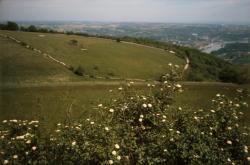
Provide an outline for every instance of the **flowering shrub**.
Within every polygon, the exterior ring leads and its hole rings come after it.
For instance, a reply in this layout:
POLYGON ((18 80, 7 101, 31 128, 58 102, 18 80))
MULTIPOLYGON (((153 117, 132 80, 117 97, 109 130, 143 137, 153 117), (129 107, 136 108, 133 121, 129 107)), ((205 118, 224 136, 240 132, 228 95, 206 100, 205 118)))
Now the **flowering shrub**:
MULTIPOLYGON (((39 122, 35 121, 6 120, 1 123, 0 160, 2 164, 245 164, 249 163, 250 159, 248 152, 249 142, 249 129, 240 125, 240 120, 243 114, 241 111, 248 106, 240 97, 234 100, 230 100, 225 95, 217 94, 212 103, 211 109, 189 110, 174 106, 173 101, 176 94, 183 92, 182 85, 178 83, 180 76, 174 69, 179 67, 170 65, 172 72, 163 76, 160 84, 148 84, 148 91, 144 96, 133 90, 133 82, 128 83, 127 85, 118 89, 123 96, 121 99, 113 100, 106 104, 99 104, 97 107, 99 111, 99 120, 89 118, 77 121, 63 123, 58 123, 54 132, 47 138, 42 136, 38 130, 39 122)), ((240 88, 237 93, 244 93, 240 88)))

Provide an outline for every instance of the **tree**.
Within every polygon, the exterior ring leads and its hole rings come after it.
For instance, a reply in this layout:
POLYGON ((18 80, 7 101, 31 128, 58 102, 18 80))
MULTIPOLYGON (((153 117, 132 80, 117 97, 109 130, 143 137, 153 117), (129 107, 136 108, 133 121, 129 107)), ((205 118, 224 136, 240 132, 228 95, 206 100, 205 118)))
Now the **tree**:
POLYGON ((37 32, 37 28, 33 25, 31 25, 28 27, 28 31, 31 32, 37 32))
POLYGON ((17 23, 9 21, 7 23, 6 30, 17 31, 19 29, 19 25, 18 27, 17 23))

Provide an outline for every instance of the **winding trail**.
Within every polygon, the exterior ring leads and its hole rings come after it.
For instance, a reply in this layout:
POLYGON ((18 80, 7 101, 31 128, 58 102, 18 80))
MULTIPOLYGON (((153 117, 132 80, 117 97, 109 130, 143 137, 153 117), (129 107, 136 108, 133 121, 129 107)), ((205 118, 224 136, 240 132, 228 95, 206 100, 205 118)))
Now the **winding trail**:
MULTIPOLYGON (((57 59, 48 53, 33 47, 33 46, 30 45, 11 36, 2 34, 0 34, 0 36, 6 38, 10 39, 21 46, 22 46, 37 53, 41 54, 45 57, 62 66, 70 70, 72 67, 64 62, 57 59)), ((122 41, 120 42, 126 44, 134 45, 147 48, 159 50, 166 52, 167 51, 172 54, 175 54, 175 52, 171 50, 168 50, 170 51, 164 49, 151 46, 136 43, 132 42, 122 41)), ((126 78, 113 77, 108 78, 111 80, 115 80, 122 81, 120 80, 131 81, 143 82, 150 81, 154 81, 152 80, 139 79, 133 78, 126 78)), ((183 69, 183 73, 182 71, 183 75, 184 73, 189 67, 190 59, 189 61, 188 57, 185 57, 186 63, 183 69)), ((99 76, 95 78, 98 79, 100 79, 103 80, 107 78, 99 76)), ((89 75, 85 75, 86 77, 90 77, 89 75)))
POLYGON ((64 67, 67 67, 65 68, 69 69, 71 68, 70 65, 66 64, 66 63, 59 60, 55 58, 51 55, 45 52, 43 52, 43 51, 33 47, 33 46, 30 45, 11 36, 0 34, 0 36, 6 38, 10 39, 20 45, 24 47, 37 53, 41 54, 45 57, 51 59, 52 61, 57 63, 64 67))

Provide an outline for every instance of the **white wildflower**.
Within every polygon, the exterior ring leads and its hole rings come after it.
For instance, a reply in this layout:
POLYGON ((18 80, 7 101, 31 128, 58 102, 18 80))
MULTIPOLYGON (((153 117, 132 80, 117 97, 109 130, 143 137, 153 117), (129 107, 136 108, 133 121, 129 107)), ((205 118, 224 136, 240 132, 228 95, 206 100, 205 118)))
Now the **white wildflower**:
POLYGON ((3 120, 2 123, 7 123, 7 120, 3 120))
POLYGON ((115 148, 118 149, 121 147, 117 144, 115 144, 115 148))
POLYGON ((167 64, 170 66, 172 66, 172 63, 167 64))
POLYGON ((114 163, 113 160, 109 160, 108 162, 109 164, 113 164, 114 163))
POLYGON ((176 131, 177 134, 180 134, 180 131, 176 131))
POLYGON ((92 125, 95 123, 93 121, 89 123, 92 125))
POLYGON ((232 130, 232 127, 227 127, 228 130, 232 130))
POLYGON ((235 104, 236 107, 240 107, 240 105, 239 104, 235 104))
POLYGON ((215 95, 218 97, 222 96, 218 93, 218 94, 215 95))
POLYGON ((123 88, 121 87, 119 87, 118 90, 123 90, 123 88))
POLYGON ((113 113, 114 111, 115 110, 111 108, 110 110, 109 108, 109 112, 113 113))
POLYGON ((13 158, 16 159, 18 158, 18 155, 13 155, 13 158))
POLYGON ((34 151, 38 148, 35 146, 33 146, 32 149, 34 151))
POLYGON ((99 103, 98 107, 102 107, 104 105, 100 104, 99 103))
POLYGON ((142 122, 144 120, 141 118, 139 118, 139 122, 142 122))
POLYGON ((73 141, 72 144, 72 146, 75 146, 76 145, 76 141, 73 141))
POLYGON ((144 103, 142 106, 145 108, 147 108, 147 104, 144 103))
POLYGON ((209 110, 213 113, 215 113, 215 110, 209 110))
POLYGON ((8 164, 10 162, 8 160, 4 160, 3 164, 8 164))
POLYGON ((117 157, 117 160, 121 160, 121 156, 119 154, 117 157))
POLYGON ((31 140, 28 140, 27 139, 26 144, 30 144, 31 142, 31 140))
POLYGON ((152 107, 152 104, 150 104, 146 105, 150 108, 152 107))
POLYGON ((163 118, 166 119, 166 117, 167 116, 163 115, 163 118))
POLYGON ((112 155, 116 155, 118 153, 115 151, 116 150, 112 151, 112 155))
POLYGON ((140 114, 140 118, 143 118, 145 116, 141 115, 140 114))
POLYGON ((247 160, 250 162, 250 156, 246 158, 248 159, 247 160))
POLYGON ((179 88, 183 87, 179 84, 174 85, 178 88, 179 88))
POLYGON ((104 128, 106 129, 104 130, 109 131, 109 128, 107 127, 104 128))
POLYGON ((228 140, 227 139, 227 144, 232 145, 232 141, 228 140))

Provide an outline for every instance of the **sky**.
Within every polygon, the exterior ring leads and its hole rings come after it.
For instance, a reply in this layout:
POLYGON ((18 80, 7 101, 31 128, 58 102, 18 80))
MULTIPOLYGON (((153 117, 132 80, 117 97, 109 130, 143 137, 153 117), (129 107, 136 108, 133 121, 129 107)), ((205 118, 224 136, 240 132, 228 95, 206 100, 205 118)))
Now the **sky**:
POLYGON ((64 21, 90 21, 113 22, 159 22, 182 23, 219 23, 250 24, 250 0, 0 0, 0 21, 5 21, 9 20, 16 21, 53 21, 57 20, 64 21))

